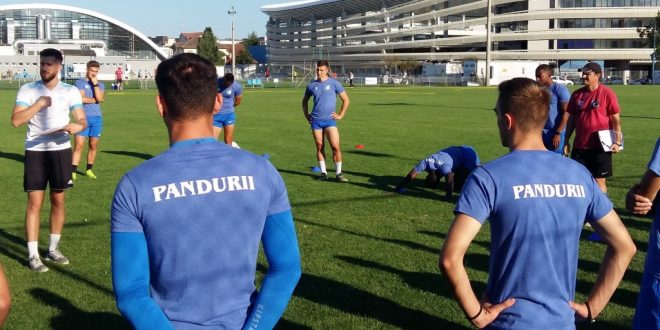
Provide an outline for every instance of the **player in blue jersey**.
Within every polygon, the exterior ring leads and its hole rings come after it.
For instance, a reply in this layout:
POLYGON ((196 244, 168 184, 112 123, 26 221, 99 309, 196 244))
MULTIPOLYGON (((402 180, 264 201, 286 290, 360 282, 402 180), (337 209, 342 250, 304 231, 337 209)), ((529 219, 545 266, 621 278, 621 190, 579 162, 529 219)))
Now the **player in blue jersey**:
POLYGON ((111 220, 111 254, 114 291, 119 311, 138 329, 271 329, 283 314, 301 273, 300 260, 295 230, 284 181, 271 163, 262 157, 219 143, 213 134, 213 113, 219 110, 221 101, 216 88, 217 73, 211 62, 195 54, 181 54, 162 62, 157 68, 156 83, 158 88, 157 107, 167 127, 171 148, 128 172, 119 183, 112 203, 111 220), (268 270, 259 291, 255 290, 255 275, 260 242, 268 263, 268 270))
POLYGON ((433 188, 437 186, 440 178, 444 177, 446 182, 445 187, 446 196, 451 197, 454 191, 460 191, 468 175, 480 162, 476 152, 471 146, 452 146, 441 150, 427 157, 419 162, 395 188, 395 192, 402 193, 405 191, 405 186, 411 182, 419 173, 428 172, 425 183, 427 187, 433 188))
POLYGON ((100 104, 104 101, 105 88, 104 83, 99 81, 97 77, 99 71, 100 65, 97 61, 89 61, 87 64, 86 78, 75 81, 75 85, 79 90, 82 97, 83 107, 87 120, 88 125, 86 129, 76 134, 74 140, 75 144, 73 152, 72 163, 72 177, 75 181, 77 168, 84 148, 86 138, 88 138, 89 142, 85 175, 90 178, 97 179, 92 170, 97 152, 98 143, 103 129, 103 121, 100 104))
POLYGON ((23 85, 17 95, 11 118, 12 124, 15 128, 27 123, 27 132, 25 142, 24 189, 28 195, 25 220, 26 236, 28 251, 28 267, 35 272, 44 272, 49 270, 41 261, 38 250, 38 244, 41 210, 45 196, 45 187, 50 186, 50 242, 46 259, 62 265, 68 264, 69 260, 58 248, 65 220, 65 191, 72 186, 70 163, 72 158, 69 134, 75 134, 86 128, 86 120, 82 105, 81 95, 74 86, 61 82, 58 77, 62 67, 63 57, 61 51, 50 48, 40 51, 40 81, 23 85), (70 122, 71 114, 75 118, 75 123, 70 122))
POLYGON ((222 96, 222 104, 219 112, 214 115, 214 120, 213 124, 214 136, 218 137, 222 130, 224 129, 224 140, 225 144, 232 145, 236 118, 235 113, 235 107, 239 106, 242 100, 242 87, 240 83, 236 82, 232 73, 226 73, 223 77, 218 79, 217 84, 218 93, 222 96))
POLYGON ((652 208, 655 207, 655 215, 650 229, 647 253, 639 296, 633 324, 633 330, 660 330, 660 208, 657 204, 660 204, 660 162, 660 138, 658 138, 651 159, 648 164, 648 169, 642 178, 640 184, 634 186, 627 195, 626 206, 631 212, 641 215, 653 214, 652 208))
POLYGON ((468 320, 478 328, 487 327, 491 329, 575 329, 575 321, 595 319, 604 308, 621 280, 628 265, 635 253, 636 247, 608 199, 590 174, 581 164, 545 149, 542 138, 542 130, 547 118, 549 96, 545 87, 528 78, 516 78, 499 84, 500 92, 495 111, 502 144, 511 150, 507 155, 476 168, 467 180, 455 209, 455 217, 449 230, 440 255, 440 266, 468 320), (591 223, 608 246, 596 282, 584 303, 574 303, 578 255, 579 237, 585 220, 591 223), (482 300, 478 299, 471 286, 463 261, 466 251, 486 220, 490 222, 491 239, 488 284, 482 300))
POLYGON ((318 60, 316 70, 317 78, 307 86, 302 102, 302 106, 303 112, 307 120, 311 125, 313 136, 316 146, 316 152, 321 172, 317 178, 319 180, 326 180, 328 179, 325 161, 325 139, 327 138, 333 153, 333 159, 335 163, 336 175, 336 179, 340 182, 347 182, 348 180, 342 173, 342 155, 340 147, 340 139, 336 121, 340 120, 344 117, 349 105, 349 98, 344 88, 339 81, 329 76, 330 68, 327 60, 318 60), (342 104, 338 114, 336 111, 336 104, 337 94, 341 98, 342 104), (313 97, 313 108, 311 114, 309 113, 308 102, 311 97, 313 97))
POLYGON ((535 73, 537 81, 547 88, 550 95, 550 103, 547 121, 543 129, 543 142, 547 149, 557 153, 564 154, 565 127, 569 116, 567 112, 568 103, 570 99, 570 94, 566 86, 556 83, 552 80, 553 70, 548 64, 541 64, 536 69, 535 73))

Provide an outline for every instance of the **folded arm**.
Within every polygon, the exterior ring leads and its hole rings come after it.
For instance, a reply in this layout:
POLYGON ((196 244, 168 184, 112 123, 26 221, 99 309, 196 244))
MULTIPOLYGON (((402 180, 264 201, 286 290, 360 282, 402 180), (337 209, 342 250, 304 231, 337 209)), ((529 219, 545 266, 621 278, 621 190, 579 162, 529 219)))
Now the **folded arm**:
POLYGON ((291 210, 267 216, 262 239, 264 252, 268 262, 268 271, 263 281, 258 294, 254 302, 250 307, 250 311, 245 323, 243 329, 272 329, 283 314, 301 274, 301 266, 297 240, 291 210))
POLYGON ((161 309, 150 296, 149 289, 149 262, 146 241, 143 233, 120 233, 112 232, 111 237, 111 248, 112 276, 115 296, 117 301, 117 308, 132 324, 137 329, 174 329, 161 309))

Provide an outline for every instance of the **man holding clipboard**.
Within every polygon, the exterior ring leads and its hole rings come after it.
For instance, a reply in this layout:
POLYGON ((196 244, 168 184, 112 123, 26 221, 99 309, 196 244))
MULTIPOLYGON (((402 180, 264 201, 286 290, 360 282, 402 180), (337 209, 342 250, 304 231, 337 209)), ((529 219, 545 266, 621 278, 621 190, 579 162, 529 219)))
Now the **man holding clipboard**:
POLYGON ((592 174, 596 180, 601 191, 607 193, 606 178, 612 176, 612 154, 619 152, 622 148, 623 138, 620 121, 620 109, 616 95, 611 89, 599 83, 602 76, 602 70, 599 64, 594 62, 589 62, 580 70, 582 74, 581 78, 585 86, 575 91, 571 96, 568 106, 569 117, 566 130, 565 146, 569 145, 571 135, 575 130, 575 137, 571 154, 571 158, 584 165, 592 174), (612 130, 612 135, 602 140, 598 132, 603 130, 612 130))

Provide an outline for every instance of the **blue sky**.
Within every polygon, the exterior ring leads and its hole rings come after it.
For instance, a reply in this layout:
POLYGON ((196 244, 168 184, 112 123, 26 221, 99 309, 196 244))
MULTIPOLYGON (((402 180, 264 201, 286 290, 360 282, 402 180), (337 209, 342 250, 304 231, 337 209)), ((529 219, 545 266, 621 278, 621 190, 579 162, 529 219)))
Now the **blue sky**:
POLYGON ((123 22, 149 36, 164 35, 175 37, 181 32, 202 32, 207 25, 212 28, 215 35, 222 39, 231 38, 231 16, 226 13, 233 5, 236 11, 236 39, 243 39, 254 30, 258 36, 264 36, 267 16, 258 9, 264 5, 289 2, 290 0, 191 0, 174 1, 170 0, 95 0, 81 1, 61 0, 39 1, 9 0, 0 2, 7 4, 32 3, 50 3, 74 6, 98 12, 123 22))

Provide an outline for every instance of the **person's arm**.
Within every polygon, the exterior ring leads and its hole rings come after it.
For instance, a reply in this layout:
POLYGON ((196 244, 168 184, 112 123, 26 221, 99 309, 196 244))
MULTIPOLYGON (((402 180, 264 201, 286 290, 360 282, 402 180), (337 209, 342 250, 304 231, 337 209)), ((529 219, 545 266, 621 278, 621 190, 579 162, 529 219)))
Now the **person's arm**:
POLYGON ((466 270, 464 264, 464 256, 470 244, 482 226, 477 220, 465 214, 458 213, 455 217, 451 225, 440 253, 439 266, 446 280, 450 285, 457 300, 461 308, 470 322, 478 328, 483 328, 495 320, 502 311, 512 306, 516 301, 511 298, 506 300, 499 304, 494 305, 486 302, 480 302, 473 290, 466 270))
POLYGON ((575 128, 575 115, 570 113, 568 113, 568 118, 566 126, 565 136, 564 147, 564 154, 567 155, 570 153, 570 141, 571 135, 572 135, 575 128))
POLYGON ((40 96, 34 104, 30 105, 29 106, 23 103, 16 103, 13 109, 11 118, 12 126, 16 128, 28 122, 38 112, 42 109, 50 106, 52 101, 50 96, 40 96))
POLYGON ((419 173, 414 169, 412 169, 406 176, 394 189, 395 192, 400 193, 404 192, 404 190, 405 186, 409 184, 419 173))
POLYGON ((308 104, 309 98, 310 100, 310 95, 306 93, 303 98, 302 103, 302 108, 304 115, 307 120, 307 121, 311 123, 311 117, 309 113, 308 104))
POLYGON ((92 98, 96 101, 93 103, 100 103, 104 102, 104 88, 101 88, 101 84, 103 84, 98 81, 97 77, 95 77, 90 81, 92 82, 92 86, 94 93, 94 98, 92 98))
POLYGON ((76 134, 84 130, 87 126, 86 118, 82 107, 78 106, 72 111, 75 123, 70 123, 64 126, 62 130, 67 132, 70 134, 76 134))
POLYGON ((593 320, 600 314, 607 304, 620 282, 631 260, 636 252, 636 248, 627 230, 614 210, 611 210, 607 215, 596 221, 590 223, 604 241, 607 247, 597 278, 591 291, 585 303, 580 303, 570 302, 571 308, 575 310, 577 316, 582 319, 587 319, 589 314, 593 320))
POLYGON ((626 202, 626 208, 635 214, 642 215, 648 214, 654 206, 659 207, 656 205, 652 205, 660 189, 660 176, 651 170, 647 170, 642 178, 640 183, 631 188, 627 195, 626 202))
POLYGON ((568 106, 568 102, 561 102, 560 105, 559 110, 561 114, 561 120, 558 124, 555 129, 555 134, 553 138, 553 148, 556 149, 560 147, 561 137, 561 133, 564 129, 566 126, 568 121, 569 115, 567 111, 568 106))
POLYGON ((122 315, 126 317, 136 329, 174 329, 161 309, 150 296, 149 289, 149 263, 146 240, 143 233, 121 232, 112 232, 111 237, 111 262, 113 286, 118 308, 122 315))
POLYGON ((234 107, 236 107, 240 105, 242 100, 242 95, 236 95, 234 99, 234 104, 233 102, 234 107))
POLYGON ((1 329, 10 311, 11 305, 11 298, 9 284, 3 269, 0 265, 0 327, 1 329))
POLYGON ((242 329, 272 329, 283 314, 301 274, 301 266, 299 250, 291 210, 267 216, 262 237, 263 249, 268 262, 268 271, 263 281, 258 294, 254 302, 250 307, 249 314, 242 329))
POLYGON ((620 119, 620 115, 619 113, 615 113, 610 116, 610 120, 612 129, 615 131, 615 135, 614 140, 611 146, 611 151, 617 153, 615 152, 619 152, 621 145, 623 137, 622 135, 620 119))
POLYGON ((339 94, 339 95, 342 101, 342 104, 339 113, 333 113, 332 115, 334 120, 339 120, 343 118, 348 108, 350 102, 347 93, 344 91, 339 94))
POLYGON ((453 172, 449 172, 449 173, 445 175, 445 187, 446 195, 447 197, 451 197, 453 195, 454 189, 454 174, 453 172))

